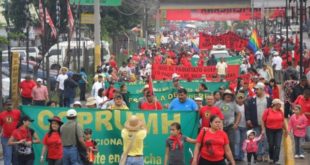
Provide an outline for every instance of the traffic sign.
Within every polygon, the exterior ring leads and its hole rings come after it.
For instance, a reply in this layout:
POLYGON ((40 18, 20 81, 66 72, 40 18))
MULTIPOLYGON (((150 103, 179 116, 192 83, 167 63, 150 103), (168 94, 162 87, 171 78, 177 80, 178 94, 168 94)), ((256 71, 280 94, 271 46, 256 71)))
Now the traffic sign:
MULTIPOLYGON (((100 0, 100 5, 103 6, 121 6, 122 2, 122 0, 100 0)), ((94 5, 94 0, 70 0, 70 4, 74 4, 79 5, 77 4, 84 5, 94 5)))

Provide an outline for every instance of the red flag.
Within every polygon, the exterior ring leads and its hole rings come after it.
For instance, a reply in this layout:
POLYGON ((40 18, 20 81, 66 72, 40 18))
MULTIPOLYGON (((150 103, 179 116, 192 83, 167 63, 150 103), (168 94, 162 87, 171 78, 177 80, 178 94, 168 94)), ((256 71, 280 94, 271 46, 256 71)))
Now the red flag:
POLYGON ((296 66, 299 62, 300 58, 300 53, 299 46, 300 48, 299 43, 298 34, 296 34, 296 38, 295 42, 294 51, 295 64, 296 66))
POLYGON ((69 0, 67 0, 67 7, 68 21, 70 29, 70 33, 72 33, 74 29, 74 21, 71 9, 70 5, 69 0))
POLYGON ((45 8, 46 19, 46 23, 48 23, 51 29, 51 36, 55 38, 56 38, 57 34, 57 32, 51 17, 50 16, 48 12, 47 8, 45 8))
POLYGON ((44 32, 44 13, 43 9, 42 0, 39 0, 39 14, 42 31, 42 35, 44 32))
POLYGON ((151 76, 149 76, 148 81, 149 90, 152 95, 154 95, 153 84, 151 76))

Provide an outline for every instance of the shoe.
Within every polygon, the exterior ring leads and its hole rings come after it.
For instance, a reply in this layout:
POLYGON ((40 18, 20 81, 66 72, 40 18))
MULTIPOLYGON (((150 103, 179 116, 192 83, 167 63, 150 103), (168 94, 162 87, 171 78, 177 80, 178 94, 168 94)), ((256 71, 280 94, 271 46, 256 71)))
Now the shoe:
POLYGON ((251 165, 250 161, 249 163, 248 161, 248 165, 251 165))
POLYGON ((268 155, 264 155, 263 158, 263 162, 268 162, 269 158, 268 155))
POLYGON ((257 162, 262 162, 263 160, 263 158, 261 157, 257 157, 257 162))
POLYGON ((281 165, 282 164, 278 161, 273 164, 277 165, 281 165))
POLYGON ((301 157, 299 155, 295 155, 294 158, 297 159, 301 157))
POLYGON ((268 162, 269 164, 273 164, 274 163, 273 160, 269 160, 268 162))
POLYGON ((306 157, 302 154, 298 156, 301 158, 304 159, 306 157))

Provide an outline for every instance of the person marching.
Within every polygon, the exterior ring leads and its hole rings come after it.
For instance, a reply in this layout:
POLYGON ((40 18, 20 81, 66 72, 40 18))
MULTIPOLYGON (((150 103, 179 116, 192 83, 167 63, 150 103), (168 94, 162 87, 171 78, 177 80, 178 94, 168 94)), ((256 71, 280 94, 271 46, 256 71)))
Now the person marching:
POLYGON ((235 165, 237 163, 235 163, 231 149, 229 145, 229 140, 227 135, 223 130, 222 128, 223 122, 218 116, 211 116, 210 120, 210 124, 211 128, 202 128, 197 138, 192 165, 226 165, 226 163, 224 159, 224 154, 226 157, 231 165, 235 165), (201 154, 200 158, 198 157, 199 153, 201 154))
POLYGON ((243 143, 242 150, 243 148, 244 153, 247 153, 247 157, 248 165, 252 164, 251 163, 252 155, 254 158, 254 165, 257 161, 258 144, 258 143, 262 138, 262 133, 259 137, 255 137, 256 133, 254 130, 248 130, 247 133, 247 138, 243 143))
POLYGON ((175 122, 170 125, 170 136, 166 141, 166 148, 164 165, 185 165, 184 148, 184 143, 187 142, 192 143, 196 143, 196 140, 182 135, 181 129, 181 125, 179 123, 175 122))
POLYGON ((93 165, 95 160, 95 155, 98 151, 97 147, 97 143, 92 139, 92 129, 88 128, 87 127, 84 131, 85 139, 85 143, 87 150, 87 162, 83 164, 86 165, 93 165))
POLYGON ((145 142, 143 142, 147 135, 147 130, 146 130, 144 122, 136 116, 132 115, 126 122, 124 127, 126 127, 121 131, 121 135, 123 140, 123 151, 119 165, 144 165, 143 153, 144 143, 145 142))
POLYGON ((8 145, 15 145, 16 152, 14 153, 13 154, 13 162, 23 162, 23 165, 34 165, 34 153, 33 144, 41 143, 40 142, 40 140, 38 136, 33 129, 30 128, 30 124, 35 120, 32 119, 28 116, 23 116, 18 124, 16 129, 13 132, 8 142, 8 145))
POLYGON ((60 132, 60 128, 63 123, 59 117, 58 116, 54 116, 53 118, 47 120, 50 122, 50 128, 48 133, 44 136, 43 141, 43 146, 41 154, 40 161, 43 165, 44 161, 44 156, 46 153, 47 151, 47 157, 46 159, 48 163, 48 165, 62 165, 63 149, 63 147, 60 132))
POLYGON ((295 105, 293 109, 294 114, 291 117, 289 121, 289 130, 293 132, 295 144, 295 158, 304 158, 303 152, 304 152, 301 146, 305 141, 307 124, 308 124, 308 120, 306 116, 301 111, 302 109, 300 105, 295 105))

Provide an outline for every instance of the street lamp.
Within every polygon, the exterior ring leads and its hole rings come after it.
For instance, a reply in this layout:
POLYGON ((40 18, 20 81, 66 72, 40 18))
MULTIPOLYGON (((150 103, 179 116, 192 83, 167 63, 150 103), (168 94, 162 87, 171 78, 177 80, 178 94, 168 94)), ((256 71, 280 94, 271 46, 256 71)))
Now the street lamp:
POLYGON ((288 44, 289 38, 288 34, 289 24, 290 24, 289 19, 292 15, 292 14, 289 3, 288 4, 288 0, 286 0, 286 53, 287 63, 289 60, 288 56, 289 56, 288 44))

